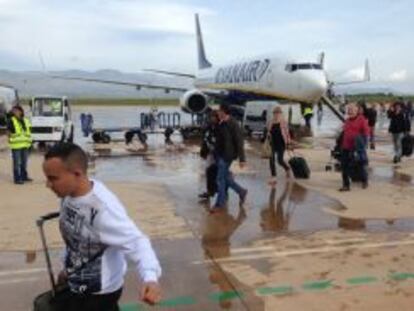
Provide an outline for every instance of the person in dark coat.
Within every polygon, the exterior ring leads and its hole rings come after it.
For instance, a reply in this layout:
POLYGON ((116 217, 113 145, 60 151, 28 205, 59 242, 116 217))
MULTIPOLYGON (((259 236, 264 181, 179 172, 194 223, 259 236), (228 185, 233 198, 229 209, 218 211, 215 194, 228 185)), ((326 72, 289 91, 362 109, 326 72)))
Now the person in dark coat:
POLYGON ((370 104, 365 108, 364 113, 364 115, 368 122, 369 130, 369 135, 370 149, 375 150, 375 128, 377 120, 377 112, 375 104, 370 104))
POLYGON ((214 212, 221 210, 225 207, 226 201, 226 196, 227 188, 233 189, 239 196, 241 205, 244 203, 247 195, 247 190, 239 185, 234 179, 230 171, 230 167, 233 161, 238 159, 242 169, 245 165, 244 139, 242 131, 237 121, 233 120, 230 115, 230 110, 228 105, 220 105, 220 108, 218 112, 219 122, 217 129, 215 155, 218 170, 217 175, 217 180, 218 192, 216 202, 211 211, 214 212))
POLYGON ((219 120, 218 119, 218 115, 216 110, 212 110, 209 115, 209 121, 205 129, 204 128, 202 143, 200 151, 200 156, 206 160, 206 192, 199 195, 200 200, 207 200, 211 197, 215 195, 217 191, 217 165, 215 161, 214 156, 216 141, 216 133, 219 120))
POLYGON ((402 102, 396 102, 388 109, 388 118, 390 119, 389 132, 392 136, 393 143, 394 147, 394 155, 393 162, 397 163, 401 161, 402 153, 402 140, 405 134, 410 132, 411 127, 410 121, 407 117, 403 110, 402 102))
MULTIPOLYGON (((344 124, 342 141, 341 144, 341 156, 342 178, 342 186, 338 191, 350 191, 350 184, 351 166, 355 160, 354 156, 356 151, 361 152, 360 144, 357 143, 360 138, 364 142, 363 149, 365 149, 369 134, 369 129, 367 120, 362 114, 358 113, 358 106, 354 104, 349 104, 347 108, 348 117, 344 124)), ((362 184, 363 189, 368 187, 368 176, 365 165, 359 166, 362 184)))

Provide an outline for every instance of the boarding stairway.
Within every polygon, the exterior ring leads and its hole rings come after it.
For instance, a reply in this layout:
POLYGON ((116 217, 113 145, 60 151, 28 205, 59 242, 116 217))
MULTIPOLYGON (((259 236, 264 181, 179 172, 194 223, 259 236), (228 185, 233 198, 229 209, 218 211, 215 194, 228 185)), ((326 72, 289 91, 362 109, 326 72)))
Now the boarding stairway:
POLYGON ((322 103, 323 104, 327 106, 343 123, 345 120, 345 116, 338 110, 336 106, 337 104, 326 95, 323 95, 320 100, 322 103))

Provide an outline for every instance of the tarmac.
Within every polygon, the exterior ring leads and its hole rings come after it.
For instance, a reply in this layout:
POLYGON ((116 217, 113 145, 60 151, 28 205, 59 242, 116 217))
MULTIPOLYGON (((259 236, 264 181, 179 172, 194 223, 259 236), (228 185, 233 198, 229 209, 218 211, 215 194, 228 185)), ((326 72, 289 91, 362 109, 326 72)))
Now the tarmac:
MULTIPOLYGON (((351 310, 412 310, 414 283, 414 205, 411 201, 414 169, 414 159, 404 159, 401 165, 392 165, 389 140, 384 132, 380 132, 377 150, 370 152, 370 188, 363 190, 355 183, 351 192, 344 194, 336 192, 340 185, 340 173, 324 171, 329 159, 329 149, 332 145, 331 131, 315 128, 316 138, 302 142, 297 152, 307 159, 312 169, 311 179, 307 180, 287 180, 280 169, 277 187, 272 190, 267 184, 269 163, 260 157, 260 145, 254 141, 247 142, 248 167, 244 171, 234 166, 233 171, 238 181, 249 189, 248 202, 241 208, 235 194, 231 194, 227 209, 221 213, 210 215, 208 211, 209 203, 200 203, 196 195, 204 189, 204 163, 199 157, 196 142, 182 144, 175 136, 176 146, 165 147, 161 138, 151 138, 149 150, 145 152, 138 147, 134 150, 115 143, 109 147, 94 146, 77 133, 77 139, 93 156, 90 173, 93 177, 104 181, 123 201, 130 215, 150 237, 163 267, 161 283, 163 290, 163 301, 155 307, 145 306, 138 301, 139 284, 132 269, 128 271, 121 302, 123 311, 142 310, 351 310)), ((29 172, 34 179, 32 184, 17 187, 11 183, 10 156, 4 147, 0 152, 0 288, 1 310, 30 311, 35 296, 49 289, 49 283, 35 221, 38 216, 57 209, 58 201, 45 186, 41 170, 42 155, 37 152, 31 155, 29 172)), ((59 256, 62 244, 55 222, 50 222, 47 231, 55 272, 60 269, 59 256)))

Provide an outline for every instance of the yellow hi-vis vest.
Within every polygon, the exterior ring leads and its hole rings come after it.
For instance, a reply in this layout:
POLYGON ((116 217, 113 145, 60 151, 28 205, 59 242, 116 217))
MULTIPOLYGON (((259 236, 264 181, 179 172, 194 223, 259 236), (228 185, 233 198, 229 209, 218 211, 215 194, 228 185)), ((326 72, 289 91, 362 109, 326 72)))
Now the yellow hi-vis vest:
POLYGON ((10 119, 13 124, 15 131, 15 133, 11 133, 9 139, 9 145, 10 149, 19 149, 30 148, 32 144, 31 130, 31 126, 30 121, 26 118, 24 118, 25 129, 24 131, 20 121, 14 116, 10 119))
POLYGON ((304 116, 308 115, 313 114, 313 108, 311 107, 306 107, 304 110, 303 116, 304 114, 304 116))

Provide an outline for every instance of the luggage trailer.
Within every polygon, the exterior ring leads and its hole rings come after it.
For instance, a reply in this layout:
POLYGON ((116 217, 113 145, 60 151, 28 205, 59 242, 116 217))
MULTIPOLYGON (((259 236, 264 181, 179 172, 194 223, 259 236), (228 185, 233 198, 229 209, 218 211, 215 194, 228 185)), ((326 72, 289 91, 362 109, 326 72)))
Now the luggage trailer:
POLYGON ((191 116, 191 124, 185 125, 181 125, 181 114, 177 112, 171 113, 160 112, 154 118, 154 115, 150 113, 140 113, 140 125, 137 127, 121 127, 99 128, 92 128, 87 124, 82 126, 86 128, 84 132, 85 136, 89 136, 90 133, 94 143, 108 144, 113 140, 110 134, 117 133, 124 133, 124 140, 126 144, 131 143, 135 135, 141 143, 146 146, 147 144, 148 135, 164 135, 166 144, 172 144, 171 136, 178 132, 184 140, 197 137, 201 137, 203 127, 206 121, 206 117, 202 115, 197 115, 195 114, 191 116))

